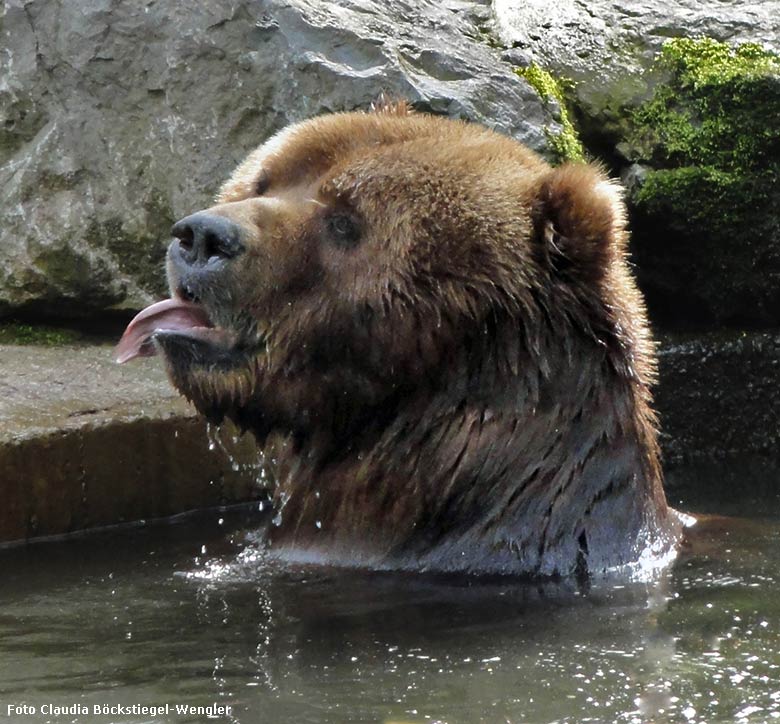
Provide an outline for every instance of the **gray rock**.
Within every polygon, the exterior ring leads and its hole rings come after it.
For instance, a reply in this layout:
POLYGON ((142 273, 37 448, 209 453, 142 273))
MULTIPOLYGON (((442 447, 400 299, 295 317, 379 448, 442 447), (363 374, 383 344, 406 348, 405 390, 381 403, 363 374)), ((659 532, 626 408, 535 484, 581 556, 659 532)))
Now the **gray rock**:
POLYGON ((628 195, 630 196, 636 193, 641 187, 645 180, 648 172, 648 168, 638 163, 634 163, 624 169, 620 176, 620 180, 628 195))
POLYGON ((161 265, 170 225, 177 218, 206 204, 220 183, 247 152, 285 124, 324 112, 368 107, 382 92, 411 100, 417 108, 482 122, 542 150, 550 114, 532 89, 501 60, 481 29, 490 17, 488 4, 458 0, 416 2, 367 0, 240 0, 231 3, 203 2, 92 0, 7 0, 0 22, 3 50, 0 61, 0 177, 4 198, 0 213, 0 314, 23 310, 45 314, 82 314, 113 307, 139 307, 163 291, 161 265))
MULTIPOLYGON (((696 103, 706 91, 702 88, 686 93, 681 88, 671 104, 678 116, 688 117, 692 135, 717 115, 725 118, 720 134, 693 144, 690 154, 673 144, 663 148, 665 134, 656 128, 639 127, 632 110, 675 81, 669 70, 654 62, 664 42, 671 38, 703 36, 732 44, 754 42, 780 53, 780 0, 723 0, 707 3, 696 0, 651 0, 639 3, 622 0, 564 0, 552 4, 541 0, 493 0, 496 32, 504 44, 517 46, 531 54, 542 67, 574 81, 572 96, 579 131, 588 151, 605 160, 622 177, 628 192, 634 262, 654 320, 669 328, 709 330, 725 327, 771 328, 780 324, 780 226, 777 219, 777 113, 780 106, 780 77, 753 80, 752 91, 741 80, 733 82, 733 93, 719 106, 714 100, 704 113, 696 103), (749 153, 743 146, 738 165, 721 164, 717 148, 738 148, 740 128, 746 136, 763 139, 764 149, 749 153), (643 187, 655 170, 678 171, 680 175, 663 177, 667 184, 643 187), (711 167, 723 175, 716 183, 708 175, 711 167)), ((716 97, 718 85, 712 84, 709 97, 716 97)))
POLYGON ((641 3, 623 0, 562 0, 552 3, 545 0, 493 0, 495 32, 506 46, 517 46, 530 52, 542 66, 576 81, 577 102, 591 114, 598 114, 608 107, 617 109, 622 105, 646 94, 650 79, 645 74, 663 43, 670 38, 707 36, 721 41, 761 43, 770 49, 780 51, 780 0, 725 0, 710 3, 699 0, 647 0, 641 3))
POLYGON ((533 62, 533 56, 528 51, 515 47, 513 48, 509 48, 501 53, 501 59, 511 64, 516 67, 523 68, 530 66, 533 62))
POLYGON ((77 344, 68 346, 48 347, 0 345, 4 376, 0 383, 0 538, 0 543, 67 533, 88 528, 168 516, 201 508, 209 508, 263 498, 267 484, 253 439, 227 427, 208 433, 206 424, 171 387, 159 359, 120 367, 114 363, 111 345, 77 344))

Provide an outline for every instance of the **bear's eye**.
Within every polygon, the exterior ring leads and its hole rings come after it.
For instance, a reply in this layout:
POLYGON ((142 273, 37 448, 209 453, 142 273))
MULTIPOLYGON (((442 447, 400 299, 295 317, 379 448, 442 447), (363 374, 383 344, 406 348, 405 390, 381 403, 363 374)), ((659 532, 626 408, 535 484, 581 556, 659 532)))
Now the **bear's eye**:
POLYGON ((254 191, 257 196, 261 196, 266 193, 270 185, 270 176, 266 171, 262 171, 255 182, 255 186, 254 191))
POLYGON ((360 229, 355 219, 350 215, 343 213, 337 213, 328 217, 325 222, 325 226, 330 239, 339 246, 348 247, 356 246, 360 239, 360 229))

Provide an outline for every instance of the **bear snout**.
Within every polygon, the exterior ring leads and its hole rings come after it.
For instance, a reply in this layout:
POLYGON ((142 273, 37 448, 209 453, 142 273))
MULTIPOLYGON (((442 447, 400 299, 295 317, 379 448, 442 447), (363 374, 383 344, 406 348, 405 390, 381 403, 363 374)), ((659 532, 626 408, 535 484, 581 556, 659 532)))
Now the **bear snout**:
POLYGON ((180 260, 185 264, 202 266, 214 259, 232 259, 244 252, 245 247, 241 240, 241 228, 228 218, 207 212, 201 211, 181 219, 171 228, 171 235, 176 238, 172 245, 178 245, 180 252, 180 260))

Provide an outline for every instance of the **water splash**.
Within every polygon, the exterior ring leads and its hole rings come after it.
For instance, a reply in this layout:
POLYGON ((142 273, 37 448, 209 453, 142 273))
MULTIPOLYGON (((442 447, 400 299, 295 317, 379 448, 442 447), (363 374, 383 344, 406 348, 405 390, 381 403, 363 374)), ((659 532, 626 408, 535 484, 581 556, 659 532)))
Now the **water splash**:
POLYGON ((213 424, 206 422, 206 433, 208 441, 208 447, 210 451, 219 450, 227 459, 233 472, 246 472, 254 475, 257 487, 261 489, 267 489, 271 487, 272 481, 267 469, 267 462, 262 452, 258 451, 255 459, 242 462, 236 458, 231 449, 235 450, 240 443, 241 435, 234 433, 230 434, 226 426, 213 424))
POLYGON ((174 576, 198 583, 200 595, 204 595, 213 588, 222 586, 227 583, 235 583, 256 582, 271 570, 272 561, 269 557, 268 550, 266 525, 259 529, 254 529, 241 536, 241 541, 233 541, 241 546, 239 551, 206 558, 198 556, 194 559, 195 567, 190 570, 174 572, 174 576))
POLYGON ((279 503, 275 515, 272 520, 272 524, 277 527, 281 526, 283 519, 283 511, 290 499, 289 491, 283 490, 279 494, 278 499, 279 503))
POLYGON ((222 438, 223 433, 223 429, 222 425, 213 425, 207 421, 206 426, 206 432, 209 443, 208 448, 212 451, 218 448, 228 458, 234 470, 240 469, 240 465, 225 444, 222 438))
MULTIPOLYGON (((639 538, 649 542, 643 548, 637 560, 628 564, 608 569, 607 573, 625 577, 630 581, 640 583, 649 583, 655 581, 669 569, 677 557, 679 552, 678 546, 664 536, 655 536, 648 530, 639 538)), ((682 528, 688 528, 696 524, 696 517, 674 510, 670 513, 675 516, 682 528)))

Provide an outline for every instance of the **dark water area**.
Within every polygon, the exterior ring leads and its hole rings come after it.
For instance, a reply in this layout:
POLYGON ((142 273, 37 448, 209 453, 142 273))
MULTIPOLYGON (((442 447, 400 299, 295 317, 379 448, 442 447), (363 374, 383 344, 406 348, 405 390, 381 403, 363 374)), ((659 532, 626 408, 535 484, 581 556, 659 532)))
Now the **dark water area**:
POLYGON ((0 722, 164 722, 317 723, 366 722, 387 724, 507 722, 769 722, 780 719, 780 466, 759 461, 735 461, 673 470, 669 476, 670 500, 683 509, 711 514, 694 529, 691 543, 672 567, 649 581, 600 582, 585 594, 570 586, 287 567, 265 560, 257 512, 211 513, 175 523, 123 529, 0 551, 0 722), (209 720, 205 710, 176 713, 176 704, 197 707, 229 706, 229 712, 209 720), (119 706, 169 707, 168 714, 121 712, 119 706), (73 712, 46 713, 48 707, 75 707, 73 712))

